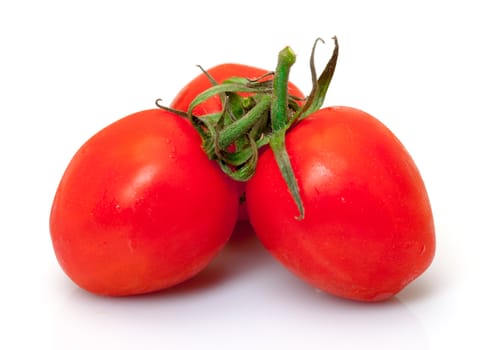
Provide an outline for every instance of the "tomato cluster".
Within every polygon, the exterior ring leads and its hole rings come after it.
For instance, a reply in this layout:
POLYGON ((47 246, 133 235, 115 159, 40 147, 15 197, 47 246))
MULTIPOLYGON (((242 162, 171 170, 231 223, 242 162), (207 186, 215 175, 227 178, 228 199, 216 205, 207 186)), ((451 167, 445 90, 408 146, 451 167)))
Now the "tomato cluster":
POLYGON ((169 106, 142 111, 118 120, 93 136, 77 151, 64 173, 54 198, 50 218, 50 231, 56 257, 66 274, 80 287, 95 294, 117 296, 140 294, 161 290, 185 281, 203 270, 228 241, 237 221, 248 218, 257 236, 272 255, 291 271, 313 286, 337 296, 360 301, 381 301, 395 295, 428 268, 435 254, 435 234, 430 202, 421 176, 412 158, 394 134, 378 120, 363 111, 348 107, 321 107, 336 64, 338 49, 336 40, 336 50, 324 71, 317 79, 312 58, 313 90, 307 97, 293 84, 288 81, 288 73, 295 57, 289 47, 281 51, 275 72, 238 64, 223 64, 203 72, 180 91, 169 106))

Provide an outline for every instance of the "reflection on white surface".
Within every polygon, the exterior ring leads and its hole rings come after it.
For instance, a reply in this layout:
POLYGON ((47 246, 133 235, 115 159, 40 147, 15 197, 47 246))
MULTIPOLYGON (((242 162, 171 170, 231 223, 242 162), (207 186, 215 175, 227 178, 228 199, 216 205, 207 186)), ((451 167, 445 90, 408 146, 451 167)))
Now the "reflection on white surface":
POLYGON ((396 298, 384 303, 368 304, 346 301, 315 291, 282 268, 264 249, 250 232, 242 232, 240 227, 237 234, 224 251, 209 268, 191 281, 161 293, 129 298, 104 298, 91 295, 75 287, 65 300, 61 300, 54 318, 53 331, 53 341, 56 349, 122 349, 259 349, 263 348, 300 349, 310 348, 363 349, 389 348, 396 349, 428 349, 427 336, 419 320, 405 305, 396 298))

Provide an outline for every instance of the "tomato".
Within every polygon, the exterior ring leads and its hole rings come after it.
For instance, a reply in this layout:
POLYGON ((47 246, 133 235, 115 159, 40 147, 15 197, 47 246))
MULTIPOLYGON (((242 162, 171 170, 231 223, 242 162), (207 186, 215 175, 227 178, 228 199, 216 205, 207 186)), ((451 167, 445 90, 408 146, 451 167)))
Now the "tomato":
MULTIPOLYGON (((221 83, 227 79, 234 77, 241 77, 249 79, 256 79, 268 73, 268 71, 260 68, 239 64, 228 63, 215 66, 207 70, 207 73, 219 83, 221 83)), ((180 90, 180 91, 169 106, 174 109, 186 112, 190 104, 194 99, 198 95, 212 86, 212 84, 205 73, 201 73, 180 90)), ((222 110, 222 104, 219 96, 217 95, 201 103, 193 109, 193 114, 197 116, 201 116, 218 112, 222 110)), ((288 85, 290 95, 294 96, 303 101, 298 101, 298 104, 302 104, 304 100, 305 96, 291 81, 288 85)), ((243 221, 247 219, 247 212, 245 203, 242 199, 239 211, 239 220, 243 221)), ((242 197, 245 188, 245 184, 240 182, 239 186, 242 197)), ((249 95, 244 92, 243 96, 249 95)))
POLYGON ((397 293, 427 269, 435 255, 435 237, 432 211, 423 180, 411 156, 391 131, 378 120, 362 111, 347 107, 328 107, 313 113, 289 131, 286 137, 286 145, 304 206, 304 220, 295 219, 300 214, 279 171, 271 149, 263 150, 254 177, 247 183, 246 194, 250 222, 265 247, 288 269, 315 287, 337 296, 360 301, 377 301, 386 299, 397 293))
POLYGON ((200 272, 222 248, 227 241, 236 223, 238 203, 238 191, 235 183, 223 173, 215 162, 209 160, 201 148, 200 136, 188 121, 162 109, 154 109, 139 112, 118 120, 93 136, 79 149, 70 162, 61 180, 54 199, 50 217, 50 230, 55 254, 62 268, 75 283, 84 289, 97 294, 116 296, 139 294, 160 290, 184 281, 200 272))

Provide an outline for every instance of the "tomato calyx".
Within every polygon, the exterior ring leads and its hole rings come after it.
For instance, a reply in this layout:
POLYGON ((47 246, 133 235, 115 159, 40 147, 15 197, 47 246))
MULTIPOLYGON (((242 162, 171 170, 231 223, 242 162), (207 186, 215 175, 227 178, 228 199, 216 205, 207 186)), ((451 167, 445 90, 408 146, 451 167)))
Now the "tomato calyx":
POLYGON ((324 40, 318 38, 314 43, 310 60, 310 66, 312 78, 312 90, 304 105, 291 115, 286 107, 287 103, 287 87, 290 68, 294 64, 296 57, 292 50, 288 47, 284 49, 279 53, 279 57, 273 89, 273 97, 271 113, 272 127, 272 135, 270 138, 270 147, 273 151, 276 162, 291 194, 299 212, 298 220, 304 219, 305 212, 299 189, 285 145, 285 137, 286 133, 292 126, 305 118, 312 113, 318 110, 322 105, 335 70, 338 56, 338 42, 335 36, 333 38, 335 44, 333 53, 329 61, 318 79, 317 78, 314 57, 317 43, 324 40))
POLYGON ((268 144, 273 152, 281 173, 286 183, 299 212, 295 219, 304 219, 304 208, 296 179, 285 145, 285 136, 290 129, 322 106, 336 66, 339 46, 337 39, 334 35, 334 52, 319 77, 317 75, 314 60, 317 44, 324 41, 319 38, 314 42, 310 59, 312 89, 305 101, 289 94, 289 78, 290 70, 297 58, 291 47, 285 47, 279 54, 276 70, 263 75, 253 80, 240 77, 233 77, 219 83, 200 67, 213 86, 194 97, 186 112, 178 111, 162 105, 160 99, 156 100, 157 107, 173 112, 189 120, 201 136, 203 149, 210 159, 217 161, 222 170, 234 180, 246 182, 255 174, 260 149, 268 144), (220 112, 199 116, 194 114, 195 108, 208 100, 217 96, 220 100, 222 107, 220 112))
MULTIPOLYGON (((270 122, 274 72, 270 72, 252 80, 247 78, 233 77, 218 84, 205 70, 201 69, 211 82, 213 86, 201 93, 193 99, 186 112, 178 111, 162 105, 160 99, 156 100, 156 106, 175 113, 189 120, 201 136, 203 149, 210 159, 216 160, 223 171, 233 179, 242 182, 248 181, 255 172, 260 148, 268 144, 272 128, 270 122), (222 110, 216 113, 199 116, 194 115, 195 108, 209 99, 216 96, 220 98, 222 110)), ((299 109, 301 98, 294 96, 289 96, 287 108, 294 113, 299 109)))
POLYGON ((324 43, 323 39, 319 38, 315 40, 310 58, 310 66, 312 81, 312 89, 304 105, 294 114, 289 123, 291 127, 296 121, 302 120, 310 114, 320 109, 324 102, 329 86, 334 74, 337 62, 339 51, 338 38, 335 36, 332 38, 334 42, 334 48, 333 53, 326 65, 319 78, 317 79, 316 69, 314 60, 317 43, 321 42, 324 43))

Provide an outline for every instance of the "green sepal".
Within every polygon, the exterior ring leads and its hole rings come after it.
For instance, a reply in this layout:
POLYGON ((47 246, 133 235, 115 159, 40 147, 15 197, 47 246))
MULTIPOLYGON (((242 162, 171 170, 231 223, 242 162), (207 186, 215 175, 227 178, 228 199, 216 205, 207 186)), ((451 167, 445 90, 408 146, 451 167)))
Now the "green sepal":
POLYGON ((310 60, 310 67, 312 79, 312 89, 308 98, 307 99, 305 104, 295 113, 290 122, 289 127, 295 122, 303 119, 312 113, 320 109, 324 102, 331 81, 334 74, 339 52, 339 47, 337 37, 333 36, 334 44, 334 50, 332 55, 318 79, 317 78, 316 70, 314 60, 315 52, 318 42, 323 42, 323 40, 319 38, 314 43, 310 60))

